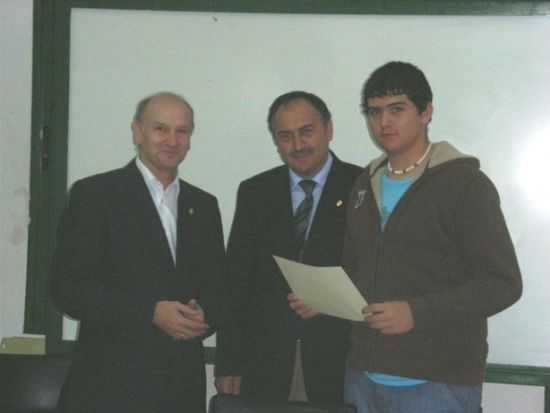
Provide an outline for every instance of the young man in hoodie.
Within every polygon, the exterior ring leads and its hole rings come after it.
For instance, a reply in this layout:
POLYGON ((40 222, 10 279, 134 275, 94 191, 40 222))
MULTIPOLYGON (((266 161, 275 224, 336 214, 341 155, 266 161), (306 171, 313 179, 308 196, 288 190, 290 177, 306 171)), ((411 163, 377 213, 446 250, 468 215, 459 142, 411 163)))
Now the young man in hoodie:
MULTIPOLYGON (((428 137, 428 126, 433 114, 431 89, 423 73, 410 63, 390 62, 374 71, 363 87, 362 102, 371 135, 384 154, 371 162, 355 183, 348 208, 343 263, 345 269, 369 304, 363 310, 366 322, 354 322, 346 365, 345 399, 357 406, 359 413, 477 413, 481 411, 481 393, 487 354, 487 317, 502 311, 519 299, 522 289, 521 277, 513 245, 505 223, 495 187, 482 171, 478 159, 462 154, 447 142, 431 143, 428 137)), ((315 316, 315 311, 296 296, 290 295, 291 306, 304 317, 315 316)))

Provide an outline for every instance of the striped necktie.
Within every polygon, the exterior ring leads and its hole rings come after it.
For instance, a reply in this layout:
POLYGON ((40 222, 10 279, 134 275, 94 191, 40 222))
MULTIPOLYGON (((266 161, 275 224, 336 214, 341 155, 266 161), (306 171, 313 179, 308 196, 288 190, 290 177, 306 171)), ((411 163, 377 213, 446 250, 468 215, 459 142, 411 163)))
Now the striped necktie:
POLYGON ((301 262, 305 245, 307 231, 309 224, 311 211, 313 206, 313 192, 316 182, 312 180, 303 180, 299 182, 306 195, 304 199, 300 204, 295 212, 293 220, 294 228, 295 242, 298 259, 301 262))

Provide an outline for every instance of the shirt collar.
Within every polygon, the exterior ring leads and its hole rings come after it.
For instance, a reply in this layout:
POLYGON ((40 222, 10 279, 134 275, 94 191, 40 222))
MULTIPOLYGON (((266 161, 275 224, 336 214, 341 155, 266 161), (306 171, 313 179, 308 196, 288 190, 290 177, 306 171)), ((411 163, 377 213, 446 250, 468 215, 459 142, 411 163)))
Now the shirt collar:
POLYGON ((161 197, 163 193, 173 193, 175 200, 178 197, 180 188, 179 182, 179 178, 176 176, 172 182, 164 189, 163 185, 154 175, 149 169, 141 160, 138 155, 136 158, 136 165, 138 169, 142 175, 149 190, 152 194, 155 199, 158 193, 159 195, 159 189, 161 197))
MULTIPOLYGON (((333 158, 330 152, 325 163, 321 169, 312 179, 312 180, 316 182, 316 188, 324 186, 333 163, 333 158)), ((296 190, 299 186, 299 182, 304 179, 297 174, 293 170, 289 168, 289 175, 291 190, 296 190)))

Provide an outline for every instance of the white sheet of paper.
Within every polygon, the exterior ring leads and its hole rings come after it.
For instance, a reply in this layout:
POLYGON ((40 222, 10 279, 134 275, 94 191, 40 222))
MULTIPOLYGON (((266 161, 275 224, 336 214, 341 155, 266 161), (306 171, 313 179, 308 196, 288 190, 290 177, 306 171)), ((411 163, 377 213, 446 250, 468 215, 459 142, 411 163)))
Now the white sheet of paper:
POLYGON ((321 313, 355 321, 364 321, 364 316, 361 312, 362 308, 367 305, 366 301, 346 274, 342 267, 316 267, 300 263, 280 257, 273 256, 293 292, 297 294, 309 305, 321 313))

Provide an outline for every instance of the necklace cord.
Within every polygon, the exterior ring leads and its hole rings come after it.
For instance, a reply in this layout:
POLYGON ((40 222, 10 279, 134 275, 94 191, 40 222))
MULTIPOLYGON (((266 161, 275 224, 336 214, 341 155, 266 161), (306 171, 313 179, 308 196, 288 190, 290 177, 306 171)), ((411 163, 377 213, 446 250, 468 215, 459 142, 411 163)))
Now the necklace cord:
POLYGON ((423 155, 413 164, 404 169, 396 170, 391 167, 391 164, 388 159, 388 161, 387 165, 389 172, 394 174, 397 175, 401 175, 409 172, 415 168, 424 161, 428 154, 431 148, 432 144, 433 143, 430 143, 427 148, 423 155))

